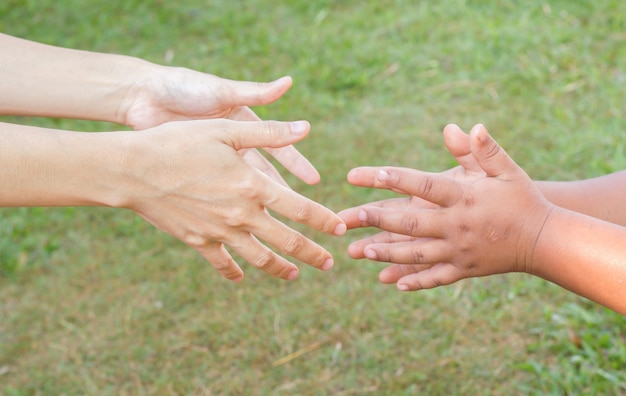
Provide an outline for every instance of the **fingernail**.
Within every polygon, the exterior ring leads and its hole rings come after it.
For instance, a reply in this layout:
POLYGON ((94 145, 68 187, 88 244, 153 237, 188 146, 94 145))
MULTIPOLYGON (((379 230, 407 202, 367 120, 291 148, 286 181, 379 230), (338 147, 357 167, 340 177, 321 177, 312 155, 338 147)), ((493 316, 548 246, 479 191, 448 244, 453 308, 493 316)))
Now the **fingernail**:
POLYGON ((337 225, 334 231, 334 235, 340 236, 341 235, 345 234, 346 230, 347 232, 347 227, 345 224, 341 223, 337 225))
POLYGON ((364 254, 366 257, 367 258, 371 260, 376 260, 377 258, 377 254, 374 250, 367 248, 364 250, 364 254))
POLYGON ((332 258, 330 258, 326 260, 322 266, 321 269, 325 271, 330 269, 333 267, 334 263, 334 262, 332 258))
POLYGON ((294 135, 301 135, 305 133, 308 129, 308 125, 309 125, 307 121, 293 121, 295 122, 290 122, 290 126, 291 130, 294 135))
POLYGON ((298 276, 299 274, 297 270, 294 270, 290 272, 287 278, 287 280, 291 280, 289 281, 295 280, 298 276))
POLYGON ((380 181, 384 181, 388 179, 389 177, 389 176, 388 172, 383 169, 379 169, 377 173, 377 176, 380 181))
POLYGON ((404 284, 398 284, 397 287, 398 290, 403 291, 409 291, 410 289, 408 285, 404 284))

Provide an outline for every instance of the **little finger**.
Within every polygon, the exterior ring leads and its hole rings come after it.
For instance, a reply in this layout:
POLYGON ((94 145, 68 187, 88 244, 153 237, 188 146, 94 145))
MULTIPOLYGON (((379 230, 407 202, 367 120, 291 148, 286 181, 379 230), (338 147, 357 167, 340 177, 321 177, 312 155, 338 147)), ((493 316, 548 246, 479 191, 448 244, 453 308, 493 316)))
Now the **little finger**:
POLYGON ((202 246, 192 246, 197 251, 223 276, 228 279, 239 282, 243 279, 244 273, 229 253, 221 243, 208 243, 202 246))
POLYGON ((299 273, 297 266, 279 255, 261 243, 251 234, 246 232, 242 232, 237 234, 230 239, 228 244, 236 253, 253 266, 267 273, 272 276, 288 280, 293 280, 297 278, 299 273))

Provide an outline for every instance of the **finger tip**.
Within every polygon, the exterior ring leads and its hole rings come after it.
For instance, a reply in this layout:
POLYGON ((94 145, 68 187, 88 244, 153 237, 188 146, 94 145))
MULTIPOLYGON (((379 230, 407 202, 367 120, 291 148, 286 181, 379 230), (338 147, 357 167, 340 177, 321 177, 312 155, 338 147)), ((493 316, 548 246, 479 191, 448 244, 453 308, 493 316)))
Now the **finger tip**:
POLYGON ((286 279, 290 281, 292 281, 298 278, 299 276, 299 272, 297 269, 293 269, 288 275, 286 279))
POLYGON ((358 168, 352 168, 346 175, 346 180, 351 183, 355 180, 358 174, 359 170, 358 168))
POLYGON ((334 235, 336 236, 340 236, 344 235, 347 231, 347 226, 343 220, 342 221, 342 222, 336 225, 335 229, 334 230, 334 235))
POLYGON ((410 289, 411 288, 407 285, 403 283, 398 283, 397 286, 396 286, 399 291, 409 291, 410 289))
POLYGON ((321 180, 321 175, 320 177, 319 173, 315 172, 314 174, 307 175, 303 181, 307 184, 310 185, 314 185, 318 184, 321 180))
POLYGON ((232 281, 236 283, 241 283, 243 281, 244 277, 243 273, 242 275, 238 276, 239 277, 232 278, 232 281))
POLYGON ((293 79, 292 76, 288 75, 284 75, 286 76, 283 76, 274 81, 275 83, 279 83, 278 82, 291 85, 293 83, 293 79))
POLYGON ((358 259, 363 258, 363 250, 356 245, 356 243, 353 243, 348 246, 347 251, 349 256, 354 259, 358 259))

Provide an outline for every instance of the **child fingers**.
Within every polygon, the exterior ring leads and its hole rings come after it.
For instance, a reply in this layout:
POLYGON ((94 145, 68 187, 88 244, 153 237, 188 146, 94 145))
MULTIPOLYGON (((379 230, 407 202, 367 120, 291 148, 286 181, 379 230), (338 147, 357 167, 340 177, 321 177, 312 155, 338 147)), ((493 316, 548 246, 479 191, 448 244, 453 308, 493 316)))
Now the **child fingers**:
POLYGON ((402 277, 397 282, 398 289, 404 291, 413 291, 425 289, 431 289, 440 286, 448 285, 458 281, 467 277, 459 269, 451 264, 445 263, 438 263, 421 271, 402 277))
POLYGON ((442 220, 439 211, 435 210, 398 210, 367 206, 363 206, 359 211, 358 216, 360 222, 364 225, 378 228, 385 231, 415 237, 425 238, 436 237, 443 237, 447 223, 442 220))
POLYGON ((385 185, 390 189, 420 198, 437 205, 446 207, 451 206, 459 200, 463 193, 460 183, 444 175, 403 168, 391 167, 384 167, 378 169, 376 173, 376 178, 378 182, 385 185))
POLYGON ((446 242, 440 239, 420 239, 422 238, 411 241, 388 244, 372 244, 368 245, 363 249, 365 257, 371 260, 400 264, 423 265, 431 265, 436 263, 445 261, 449 259, 449 250, 446 242))

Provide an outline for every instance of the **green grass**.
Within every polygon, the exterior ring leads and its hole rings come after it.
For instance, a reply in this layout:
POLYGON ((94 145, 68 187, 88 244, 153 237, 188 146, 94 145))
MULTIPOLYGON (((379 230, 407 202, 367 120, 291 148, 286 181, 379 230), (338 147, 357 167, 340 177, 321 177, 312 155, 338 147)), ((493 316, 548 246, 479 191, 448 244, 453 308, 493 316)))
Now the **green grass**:
MULTIPOLYGON (((626 394, 626 319, 541 280, 518 274, 464 281, 447 288, 407 294, 376 282, 380 264, 351 261, 344 250, 362 231, 336 239, 304 230, 334 253, 338 265, 327 274, 302 266, 301 280, 291 283, 276 280, 245 266, 246 278, 240 286, 226 281, 182 244, 160 233, 129 212, 95 208, 7 209, 0 210, 0 395, 304 395, 597 394, 626 394)), ((344 180, 351 166, 391 164, 441 171, 454 164, 443 148, 440 130, 450 121, 467 128, 482 122, 535 179, 570 179, 593 176, 625 168, 626 16, 622 0, 534 1, 303 1, 218 1, 154 2, 119 0, 94 3, 71 0, 10 0, 0 3, 0 31, 57 45, 120 53, 198 69, 233 79, 271 80, 287 73, 294 77, 294 88, 278 103, 255 110, 264 118, 287 120, 306 118, 313 124, 312 135, 297 147, 315 163, 323 177, 321 184, 309 187, 286 175, 296 190, 336 210, 389 195, 382 192, 351 188, 344 180)), ((112 125, 81 121, 5 117, 4 121, 88 131, 109 130, 112 125)))

